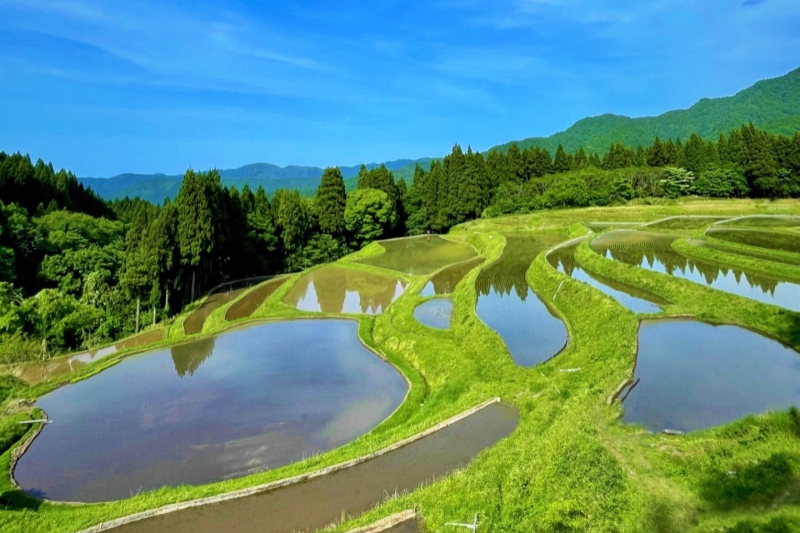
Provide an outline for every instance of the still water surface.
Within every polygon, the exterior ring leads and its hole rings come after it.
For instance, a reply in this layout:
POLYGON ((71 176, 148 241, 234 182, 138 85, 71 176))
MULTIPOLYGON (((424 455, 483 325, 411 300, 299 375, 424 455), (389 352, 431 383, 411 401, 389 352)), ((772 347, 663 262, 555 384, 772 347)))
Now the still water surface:
POLYGON ((462 262, 443 269, 433 276, 429 280, 420 292, 420 296, 446 295, 450 294, 454 291, 458 283, 472 270, 483 264, 484 259, 479 257, 471 260, 462 262))
POLYGON ((567 341, 567 333, 564 325, 537 296, 530 287, 526 279, 526 273, 537 254, 567 239, 566 235, 558 233, 524 234, 505 234, 507 242, 500 259, 483 269, 478 276, 476 283, 478 295, 476 311, 481 320, 500 334, 504 340, 515 362, 522 366, 532 366, 550 359, 564 347, 567 341))
POLYGON ((512 433, 518 424, 519 416, 516 407, 496 402, 439 431, 396 450, 334 473, 260 494, 216 504, 193 508, 133 523, 119 528, 120 533, 212 533, 232 531, 239 533, 288 533, 318 529, 341 519, 343 515, 358 515, 384 501, 388 495, 409 491, 466 465, 480 452, 512 433))
POLYGON ((733 326, 715 326, 690 320, 643 321, 639 334, 639 350, 634 379, 638 381, 623 402, 625 422, 641 424, 654 431, 666 429, 691 431, 724 424, 746 416, 772 410, 784 410, 800 404, 800 354, 775 341, 745 329, 733 326))
POLYGON ((386 250, 382 254, 358 260, 359 262, 397 271, 412 275, 427 275, 447 265, 467 260, 476 257, 476 252, 471 246, 465 243, 450 241, 436 235, 424 235, 426 236, 413 237, 380 241, 379 244, 386 250))
POLYGON ((444 329, 448 329, 450 325, 453 308, 453 303, 451 299, 438 298, 425 302, 416 307, 414 314, 415 318, 421 323, 433 328, 444 329))
POLYGON ((387 276, 335 266, 329 266, 314 271, 304 276, 294 285, 283 299, 284 303, 302 310, 329 313, 357 313, 375 315, 383 313, 389 305, 403 293, 407 284, 405 281, 387 276))
POLYGON ((600 236, 591 242, 591 247, 600 254, 631 265, 670 275, 712 287, 722 291, 800 312, 800 285, 783 280, 776 276, 772 277, 746 270, 728 267, 687 257, 671 249, 671 243, 678 237, 671 235, 631 230, 616 230, 600 236))
POLYGON ((166 485, 199 484, 240 476, 301 460, 304 456, 338 447, 369 431, 392 413, 405 397, 406 382, 394 368, 364 347, 357 337, 358 323, 350 320, 299 320, 255 326, 133 357, 85 381, 56 390, 36 401, 54 422, 46 426, 16 466, 15 477, 23 489, 36 496, 67 501, 102 501, 118 499, 166 485))
POLYGON ((577 280, 585 283, 612 297, 625 307, 636 313, 657 313, 663 309, 655 302, 666 303, 663 299, 634 287, 618 281, 609 279, 583 270, 575 260, 575 251, 582 241, 575 242, 558 248, 549 253, 547 257, 548 262, 559 271, 577 280))

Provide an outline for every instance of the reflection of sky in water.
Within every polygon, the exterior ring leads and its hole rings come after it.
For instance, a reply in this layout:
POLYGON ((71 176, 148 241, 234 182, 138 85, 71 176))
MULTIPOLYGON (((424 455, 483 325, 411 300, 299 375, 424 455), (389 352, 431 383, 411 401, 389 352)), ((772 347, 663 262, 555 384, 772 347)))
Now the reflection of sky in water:
MULTIPOLYGON (((663 262, 655 258, 651 262, 645 257, 638 266, 657 272, 671 275, 676 277, 712 287, 716 289, 752 299, 764 303, 773 304, 788 309, 800 311, 800 285, 787 282, 777 282, 773 292, 749 282, 745 274, 739 273, 739 276, 733 269, 718 269, 714 280, 710 280, 690 264, 684 268, 675 268, 670 271, 663 262)), ((603 256, 611 258, 610 252, 604 251, 603 256)))
MULTIPOLYGON (((379 286, 380 292, 375 292, 375 288, 371 286, 371 290, 351 290, 345 285, 325 286, 324 296, 320 294, 313 279, 310 278, 306 281, 298 281, 298 286, 305 286, 302 293, 298 293, 297 302, 293 305, 298 309, 313 312, 345 313, 377 315, 385 312, 387 307, 404 292, 406 283, 386 277, 383 286, 379 286)), ((297 292, 297 287, 292 290, 297 292)))
MULTIPOLYGON (((571 277, 577 280, 585 283, 612 297, 625 307, 636 313, 656 313, 662 310, 658 305, 643 299, 631 295, 604 284, 588 275, 584 270, 579 267, 575 267, 572 273, 571 277)), ((563 273, 565 273, 563 266, 559 265, 558 270, 563 273)))
POLYGON ((416 307, 414 313, 416 320, 423 324, 433 328, 444 329, 448 329, 450 325, 453 307, 452 300, 448 299, 435 299, 421 304, 416 307))
POLYGON ((345 444, 386 418, 404 398, 406 382, 390 365, 364 348, 357 337, 358 323, 346 320, 301 320, 256 326, 174 347, 134 356, 88 380, 56 390, 36 401, 53 419, 18 463, 17 478, 22 486, 54 499, 97 501, 127 497, 133 492, 169 485, 205 483, 293 462, 309 455, 345 444))
POLYGON ((800 402, 800 354, 772 340, 745 329, 733 326, 715 326, 687 320, 642 323, 639 338, 639 354, 634 377, 640 380, 623 403, 625 421, 642 424, 653 430, 671 429, 690 431, 728 423, 747 415, 773 410, 784 410, 800 402))

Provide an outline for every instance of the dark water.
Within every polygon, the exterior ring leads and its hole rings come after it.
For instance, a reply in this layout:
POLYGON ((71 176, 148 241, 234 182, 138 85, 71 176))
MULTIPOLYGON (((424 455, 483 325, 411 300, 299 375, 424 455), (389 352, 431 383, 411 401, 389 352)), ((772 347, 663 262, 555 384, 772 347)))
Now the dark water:
POLYGON ((625 422, 641 424, 656 432, 665 429, 689 431, 725 424, 748 415, 773 410, 784 410, 793 405, 800 405, 800 354, 775 341, 745 329, 733 326, 716 326, 694 321, 674 321, 643 322, 639 334, 639 351, 635 374, 638 383, 623 402, 625 422))
POLYGON ((564 234, 506 234, 507 243, 499 260, 486 267, 478 276, 476 284, 478 295, 476 311, 481 320, 500 334, 516 363, 522 366, 532 366, 550 359, 564 347, 567 341, 567 333, 564 325, 535 294, 526 281, 526 273, 537 254, 567 239, 564 234))
POLYGON ((591 243, 591 247, 600 254, 628 264, 688 280, 715 288, 722 291, 792 310, 800 311, 800 285, 750 271, 722 266, 712 263, 689 258, 673 250, 670 245, 678 237, 662 234, 631 230, 616 230, 600 236, 591 243))
POLYGON ((339 520, 344 515, 354 516, 362 513, 384 500, 388 494, 411 490, 468 464, 480 451, 491 446, 514 431, 518 423, 518 413, 515 407, 503 404, 493 404, 462 420, 429 436, 389 453, 332 474, 257 495, 177 512, 123 526, 119 531, 139 533, 163 532, 178 533, 213 533, 227 531, 242 533, 287 533, 317 529, 339 520))
POLYGON ((436 235, 426 235, 422 236, 382 241, 378 243, 386 250, 382 254, 358 260, 359 262, 393 270, 412 275, 428 275, 447 265, 467 260, 476 257, 476 251, 468 244, 450 241, 436 235))
POLYGON ((559 271, 591 286, 610 296, 627 308, 636 313, 657 313, 663 309, 655 302, 666 303, 656 296, 624 283, 606 278, 584 270, 576 263, 574 255, 577 248, 582 241, 578 241, 569 245, 560 247, 548 254, 548 262, 559 271))
POLYGON ((433 276, 426 284, 420 292, 421 296, 446 295, 451 294, 455 289, 458 283, 471 271, 475 268, 483 264, 484 259, 479 257, 468 261, 453 265, 443 269, 433 276))
POLYGON ((288 277, 283 276, 266 282, 252 291, 230 306, 226 312, 225 319, 231 321, 249 317, 260 307, 263 302, 287 281, 288 277))
POLYGON ((183 326, 186 334, 191 335, 201 332, 205 321, 212 312, 229 303, 234 300, 246 290, 258 284, 267 279, 265 276, 258 278, 251 278, 233 281, 220 286, 204 300, 200 307, 185 319, 183 326))
POLYGON ((453 307, 453 303, 451 299, 447 299, 437 298, 423 303, 416 307, 414 314, 415 318, 421 323, 433 328, 444 329, 448 329, 450 325, 453 307))
POLYGON ((288 464, 311 454, 340 446, 369 431, 392 413, 405 397, 406 382, 394 368, 365 348, 357 339, 357 322, 345 320, 300 320, 260 325, 131 358, 87 380, 58 389, 36 401, 52 419, 18 463, 14 476, 25 490, 37 496, 67 501, 101 501, 125 498, 140 491, 168 485, 201 484, 247 474, 288 464))
POLYGON ((374 315, 383 313, 389 305, 404 292, 407 282, 387 276, 335 266, 329 266, 314 271, 299 279, 283 299, 284 303, 302 310, 332 313, 358 313, 374 315))

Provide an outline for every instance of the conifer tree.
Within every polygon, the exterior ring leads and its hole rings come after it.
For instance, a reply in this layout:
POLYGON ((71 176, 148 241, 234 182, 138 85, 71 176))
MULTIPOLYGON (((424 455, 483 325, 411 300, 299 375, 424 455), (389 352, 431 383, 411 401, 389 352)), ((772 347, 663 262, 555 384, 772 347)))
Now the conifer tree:
POLYGON ((319 223, 320 231, 335 236, 341 235, 344 230, 344 212, 346 204, 346 194, 344 181, 341 172, 338 167, 325 169, 318 188, 315 205, 319 223))
POLYGON ((567 172, 571 169, 571 163, 570 158, 566 152, 564 151, 563 146, 560 144, 557 146, 555 158, 553 164, 553 168, 554 172, 558 173, 562 173, 567 172))

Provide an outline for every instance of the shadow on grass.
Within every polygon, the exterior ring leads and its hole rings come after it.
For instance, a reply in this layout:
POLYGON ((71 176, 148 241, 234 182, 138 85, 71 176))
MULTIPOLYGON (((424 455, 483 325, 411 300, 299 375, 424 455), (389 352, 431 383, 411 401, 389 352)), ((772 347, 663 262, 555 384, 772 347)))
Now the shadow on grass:
POLYGON ((18 489, 11 490, 8 490, 0 494, 0 508, 7 511, 36 510, 40 507, 42 501, 33 497, 18 489))
MULTIPOLYGON (((795 477, 792 466, 794 458, 786 454, 778 453, 756 464, 736 471, 726 472, 719 472, 708 479, 701 485, 701 497, 718 509, 727 510, 745 506, 769 505, 778 499, 785 497, 795 483, 795 477)), ((792 500, 797 499, 797 495, 793 495, 792 500)))
POLYGON ((726 529, 724 533, 793 533, 800 524, 795 521, 789 521, 783 518, 772 518, 769 522, 763 523, 759 523, 748 520, 740 522, 733 527, 726 529))

